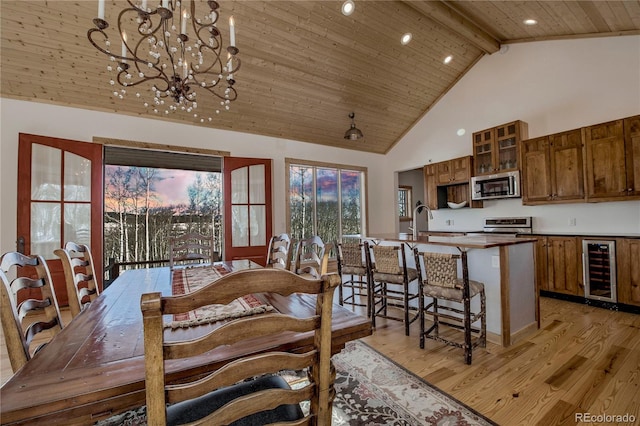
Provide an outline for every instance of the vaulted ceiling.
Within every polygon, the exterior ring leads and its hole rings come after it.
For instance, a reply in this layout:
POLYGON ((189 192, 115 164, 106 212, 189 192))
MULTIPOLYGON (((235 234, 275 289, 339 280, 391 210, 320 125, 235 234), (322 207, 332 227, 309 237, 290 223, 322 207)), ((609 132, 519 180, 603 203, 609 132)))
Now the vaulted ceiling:
MULTIPOLYGON (((109 80, 113 78, 107 70, 108 59, 88 43, 87 34, 97 13, 98 0, 1 0, 1 93, 3 97, 64 105, 174 121, 384 154, 484 55, 497 53, 504 44, 541 40, 601 36, 619 36, 640 34, 640 1, 391 1, 355 0, 355 11, 348 17, 341 13, 342 1, 286 1, 220 0, 222 24, 234 15, 241 68, 235 75, 238 98, 228 111, 213 115, 219 100, 199 98, 197 110, 214 117, 203 122, 187 113, 156 114, 130 93, 122 100, 114 96, 109 80), (350 125, 350 112, 355 112, 355 121, 366 137, 356 142, 342 138, 350 125), (408 45, 402 45, 399 38, 409 31, 414 38, 408 45), (538 24, 529 26, 522 23, 526 19, 536 19, 538 24), (449 54, 453 58, 447 65, 443 61, 449 54)), ((122 0, 106 0, 105 20, 115 22, 118 11, 127 4, 122 0)), ((220 25, 225 38, 228 26, 220 25)), ((199 9, 205 0, 195 0, 199 9)))

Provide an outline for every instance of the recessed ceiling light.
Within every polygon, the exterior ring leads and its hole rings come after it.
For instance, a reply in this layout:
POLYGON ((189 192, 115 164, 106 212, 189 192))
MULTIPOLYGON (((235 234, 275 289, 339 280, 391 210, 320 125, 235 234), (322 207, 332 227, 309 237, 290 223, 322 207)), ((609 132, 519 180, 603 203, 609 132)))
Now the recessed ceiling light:
POLYGON ((456 133, 457 133, 458 136, 463 136, 466 132, 467 131, 463 128, 459 128, 461 129, 458 129, 456 133))
POLYGON ((412 39, 412 34, 410 33, 406 33, 402 36, 401 40, 401 44, 403 45, 407 45, 412 39))
POLYGON ((454 56, 450 55, 446 57, 443 62, 444 64, 448 64, 452 61, 453 57, 454 56))
POLYGON ((535 25, 537 24, 537 20, 533 19, 526 19, 523 21, 525 25, 535 25))
POLYGON ((347 0, 343 3, 342 7, 342 11, 343 15, 348 16, 352 14, 355 8, 355 3, 351 0, 347 0))

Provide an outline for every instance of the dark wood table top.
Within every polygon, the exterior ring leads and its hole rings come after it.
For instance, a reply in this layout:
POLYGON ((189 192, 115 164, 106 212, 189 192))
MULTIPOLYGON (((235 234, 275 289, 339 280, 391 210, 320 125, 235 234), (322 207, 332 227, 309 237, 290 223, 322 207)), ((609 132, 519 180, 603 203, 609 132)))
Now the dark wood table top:
MULTIPOLYGON (((0 417, 2 424, 20 423, 53 424, 57 421, 67 424, 89 424, 125 410, 145 405, 143 329, 140 302, 141 294, 160 291, 165 295, 171 295, 170 268, 151 268, 126 271, 93 302, 89 309, 74 319, 41 351, 0 388, 0 417)), ((309 333, 285 333, 277 341, 258 339, 242 346, 219 348, 191 361, 180 361, 167 366, 167 372, 174 378, 196 374, 203 370, 221 366, 240 356, 276 347, 293 352, 303 351, 312 341, 313 335, 309 333)), ((370 335, 372 331, 369 320, 334 303, 332 346, 333 353, 339 352, 346 342, 370 335)), ((307 295, 293 295, 285 298, 278 295, 262 294, 257 295, 282 313, 298 316, 309 316, 315 312, 315 298, 307 295)), ((180 340, 203 334, 218 323, 185 329, 166 330, 168 337, 180 340)), ((234 261, 224 263, 231 271, 260 266, 249 261, 234 261)))

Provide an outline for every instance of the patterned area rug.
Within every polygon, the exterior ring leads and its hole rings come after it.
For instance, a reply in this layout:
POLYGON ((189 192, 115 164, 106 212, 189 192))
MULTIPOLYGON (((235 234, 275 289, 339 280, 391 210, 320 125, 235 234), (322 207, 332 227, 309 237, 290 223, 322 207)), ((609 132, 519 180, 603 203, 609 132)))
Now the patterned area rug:
MULTIPOLYGON (((175 315, 172 322, 165 324, 165 328, 183 328, 220 321, 226 319, 236 318, 269 312, 275 309, 269 305, 265 304, 253 295, 247 295, 226 305, 210 305, 182 314, 175 315)), ((229 272, 223 265, 208 265, 179 269, 175 269, 172 274, 172 294, 177 295, 190 293, 218 279, 229 272)))
MULTIPOLYGON (((332 358, 337 371, 335 384, 336 396, 333 405, 333 425, 364 425, 368 426, 383 425, 435 425, 440 426, 497 425, 462 403, 421 379, 362 342, 349 342, 343 351, 332 358)), ((145 406, 96 423, 97 426, 142 426, 146 425, 146 417, 145 406)), ((284 376, 293 383, 300 381, 298 376, 284 376)))
POLYGON ((335 384, 336 396, 333 406, 333 425, 436 425, 440 426, 495 425, 492 421, 405 369, 361 341, 349 342, 343 351, 332 358, 337 371, 335 384))

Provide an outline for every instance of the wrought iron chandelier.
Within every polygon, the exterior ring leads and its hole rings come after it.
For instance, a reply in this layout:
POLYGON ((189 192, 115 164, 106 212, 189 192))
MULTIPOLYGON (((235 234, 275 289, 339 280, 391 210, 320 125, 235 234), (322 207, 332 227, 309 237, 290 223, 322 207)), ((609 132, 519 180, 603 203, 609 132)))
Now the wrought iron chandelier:
POLYGON ((218 26, 219 6, 218 1, 206 0, 208 9, 200 18, 196 17, 196 0, 135 0, 126 0, 127 6, 119 12, 117 23, 118 42, 121 46, 121 52, 117 53, 106 31, 110 25, 105 19, 105 0, 98 0, 98 17, 93 19, 95 27, 88 30, 87 37, 94 47, 109 57, 110 62, 106 69, 116 74, 109 82, 114 88, 113 95, 121 100, 126 96, 128 88, 135 88, 135 96, 141 99, 145 107, 152 109, 158 115, 181 111, 191 114, 201 122, 213 120, 197 113, 198 101, 209 94, 217 97, 220 104, 215 110, 216 114, 229 109, 230 103, 237 98, 234 75, 240 67, 239 52, 235 44, 235 25, 233 17, 229 17, 229 43, 224 56, 222 46, 222 35, 218 26), (147 5, 153 2, 158 3, 154 8, 147 5), (146 93, 142 89, 146 83, 148 87, 146 93), (117 84, 123 87, 118 89, 117 84))

